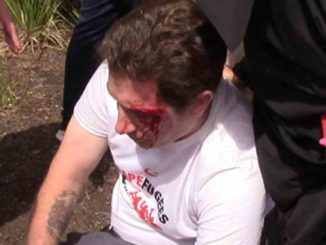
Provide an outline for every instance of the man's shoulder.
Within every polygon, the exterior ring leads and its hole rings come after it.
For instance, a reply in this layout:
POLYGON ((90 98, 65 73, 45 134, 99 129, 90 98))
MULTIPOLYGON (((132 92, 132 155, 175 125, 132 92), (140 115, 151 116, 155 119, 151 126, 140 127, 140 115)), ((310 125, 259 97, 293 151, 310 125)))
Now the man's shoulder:
POLYGON ((231 167, 243 158, 251 157, 256 159, 256 155, 254 137, 252 130, 245 127, 242 128, 243 131, 229 130, 228 125, 221 124, 217 126, 218 130, 213 131, 204 141, 202 145, 201 149, 199 153, 200 165, 207 165, 208 167, 219 168, 223 169, 231 167))
POLYGON ((112 107, 112 104, 115 108, 115 101, 112 97, 108 91, 107 85, 109 80, 109 69, 107 61, 103 61, 99 66, 93 75, 89 82, 87 86, 88 86, 90 96, 93 97, 93 101, 98 101, 102 103, 107 107, 111 105, 112 107))
POLYGON ((203 144, 204 149, 220 149, 224 152, 232 151, 235 152, 240 152, 243 150, 251 148, 254 146, 254 137, 252 119, 252 106, 245 97, 238 89, 224 81, 220 85, 220 90, 217 94, 217 99, 214 101, 215 105, 211 110, 212 116, 212 125, 210 125, 210 131, 204 141, 203 144))
POLYGON ((109 76, 109 71, 107 62, 104 61, 97 69, 88 83, 86 88, 81 97, 77 103, 74 110, 74 115, 79 124, 85 129, 89 132, 99 136, 106 137, 110 129, 109 126, 114 124, 110 123, 114 118, 116 110, 116 106, 113 99, 110 95, 107 88, 107 84, 109 76))
POLYGON ((221 178, 218 176, 225 176, 225 173, 231 174, 229 173, 237 173, 234 175, 245 178, 248 176, 259 174, 258 160, 253 135, 247 134, 242 134, 243 137, 228 132, 224 125, 218 126, 223 128, 217 133, 213 133, 208 136, 203 143, 200 151, 197 156, 196 173, 195 181, 196 189, 201 188, 206 182, 215 178, 221 178))
POLYGON ((257 159, 256 153, 252 120, 252 111, 250 103, 245 98, 237 89, 223 81, 221 88, 221 91, 216 95, 221 97, 217 101, 217 107, 212 109, 215 110, 213 123, 210 127, 210 131, 202 144, 199 154, 200 164, 200 168, 214 169, 217 171, 223 171, 228 168, 233 168, 241 159, 250 158, 257 159))

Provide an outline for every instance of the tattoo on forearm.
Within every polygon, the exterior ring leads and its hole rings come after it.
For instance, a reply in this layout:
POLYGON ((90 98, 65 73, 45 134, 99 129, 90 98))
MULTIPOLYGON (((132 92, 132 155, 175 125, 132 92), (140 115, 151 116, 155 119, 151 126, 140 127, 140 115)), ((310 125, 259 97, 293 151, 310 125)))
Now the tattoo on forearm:
POLYGON ((73 191, 69 190, 67 190, 62 193, 56 198, 54 203, 51 208, 48 219, 47 229, 50 235, 54 238, 59 238, 61 234, 65 229, 73 213, 73 211, 74 207, 77 202, 78 195, 73 191))

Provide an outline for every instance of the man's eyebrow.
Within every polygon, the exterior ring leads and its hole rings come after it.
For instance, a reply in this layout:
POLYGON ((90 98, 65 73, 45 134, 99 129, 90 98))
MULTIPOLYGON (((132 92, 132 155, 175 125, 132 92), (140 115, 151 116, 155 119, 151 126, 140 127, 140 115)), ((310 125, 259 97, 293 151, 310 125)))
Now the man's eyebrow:
POLYGON ((152 113, 146 110, 139 109, 138 107, 135 108, 131 107, 129 108, 125 106, 118 102, 117 101, 117 105, 123 109, 124 111, 136 113, 150 114, 152 113))

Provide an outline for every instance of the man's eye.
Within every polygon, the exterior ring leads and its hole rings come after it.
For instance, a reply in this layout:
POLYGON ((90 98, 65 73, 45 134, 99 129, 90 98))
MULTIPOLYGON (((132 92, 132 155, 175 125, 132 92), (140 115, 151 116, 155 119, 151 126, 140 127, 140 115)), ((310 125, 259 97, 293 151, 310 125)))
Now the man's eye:
POLYGON ((144 121, 150 120, 154 117, 153 116, 143 112, 135 112, 134 114, 137 119, 144 121))

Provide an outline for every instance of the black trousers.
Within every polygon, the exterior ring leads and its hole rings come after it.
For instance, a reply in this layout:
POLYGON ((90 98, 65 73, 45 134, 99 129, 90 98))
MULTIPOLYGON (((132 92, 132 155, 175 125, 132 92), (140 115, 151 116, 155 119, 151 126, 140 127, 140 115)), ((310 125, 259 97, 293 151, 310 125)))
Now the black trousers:
POLYGON ((103 60, 98 52, 98 48, 106 32, 116 19, 130 11, 130 10, 141 2, 140 0, 81 0, 80 18, 79 21, 75 27, 69 44, 66 58, 64 83, 63 106, 62 116, 63 120, 61 127, 64 130, 72 115, 74 107, 92 75, 103 60))
POLYGON ((265 217, 265 222, 262 234, 262 240, 261 245, 326 245, 325 228, 324 230, 326 216, 324 207, 326 194, 325 193, 325 187, 323 194, 318 191, 312 194, 305 194, 295 207, 285 212, 278 209, 277 207, 265 217))
MULTIPOLYGON (((317 143, 322 136, 321 127, 321 114, 326 108, 326 98, 324 110, 321 104, 319 112, 304 116, 305 103, 301 96, 295 96, 295 91, 291 87, 292 91, 282 91, 288 95, 281 96, 282 100, 276 99, 269 104, 273 97, 266 97, 262 101, 258 94, 254 101, 254 125, 258 158, 264 181, 267 190, 271 195, 276 204, 277 208, 274 212, 274 216, 269 221, 269 228, 265 234, 269 241, 268 245, 326 245, 326 165, 325 148, 317 143), (299 116, 289 119, 280 114, 289 115, 294 112, 299 116)), ((278 88, 276 78, 271 82, 265 77, 263 85, 269 92, 278 88)), ((272 94, 280 94, 281 92, 275 92, 272 94)), ((317 109, 317 105, 312 103, 317 109)))
POLYGON ((131 243, 127 242, 123 240, 116 234, 112 231, 98 231, 100 232, 95 232, 86 234, 76 233, 72 233, 68 234, 67 239, 66 241, 60 243, 60 245, 134 245, 131 243))

